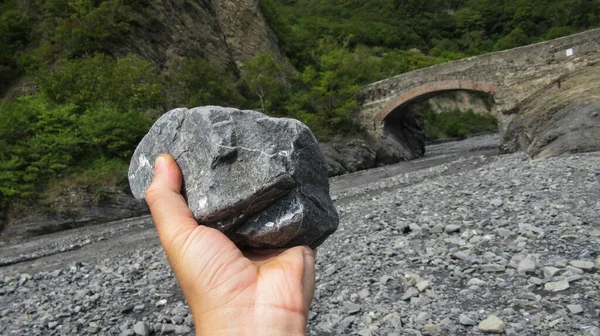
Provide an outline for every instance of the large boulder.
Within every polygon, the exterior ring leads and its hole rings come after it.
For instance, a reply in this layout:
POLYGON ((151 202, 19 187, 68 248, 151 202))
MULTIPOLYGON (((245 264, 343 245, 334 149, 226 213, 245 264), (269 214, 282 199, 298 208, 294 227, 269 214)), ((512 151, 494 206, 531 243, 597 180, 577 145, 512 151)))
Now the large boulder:
POLYGON ((317 142, 307 126, 296 120, 271 118, 261 113, 213 106, 190 109, 176 109, 165 114, 157 121, 139 145, 132 158, 129 173, 132 192, 137 199, 143 200, 153 177, 153 162, 160 153, 167 153, 174 157, 182 172, 184 179, 183 193, 193 214, 200 224, 219 229, 238 245, 259 248, 277 248, 301 245, 318 246, 338 227, 338 214, 330 198, 326 164, 317 142))
POLYGON ((501 152, 507 153, 523 150, 534 158, 543 158, 568 153, 600 151, 600 65, 596 65, 571 74, 558 80, 553 84, 535 94, 520 104, 516 111, 516 115, 512 120, 502 138, 501 152))
POLYGON ((351 138, 343 141, 324 144, 320 146, 327 162, 329 176, 336 176, 372 168, 376 166, 376 152, 369 143, 362 138, 351 138))

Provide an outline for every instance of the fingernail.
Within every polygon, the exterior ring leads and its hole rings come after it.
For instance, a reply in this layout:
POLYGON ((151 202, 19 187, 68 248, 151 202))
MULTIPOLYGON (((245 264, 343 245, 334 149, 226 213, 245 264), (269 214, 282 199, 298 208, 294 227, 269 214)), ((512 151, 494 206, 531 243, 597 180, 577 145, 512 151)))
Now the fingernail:
POLYGON ((154 168, 155 173, 163 169, 166 164, 166 159, 163 155, 159 155, 155 161, 154 168))

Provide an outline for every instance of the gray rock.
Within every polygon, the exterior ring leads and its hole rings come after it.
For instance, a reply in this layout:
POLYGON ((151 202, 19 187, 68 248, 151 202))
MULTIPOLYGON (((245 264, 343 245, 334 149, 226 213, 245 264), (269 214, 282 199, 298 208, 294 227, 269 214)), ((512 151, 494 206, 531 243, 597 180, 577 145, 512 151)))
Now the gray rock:
MULTIPOLYGON (((367 142, 362 139, 352 139, 352 140, 340 143, 335 143, 328 145, 321 145, 321 148, 331 146, 334 151, 326 150, 327 156, 327 162, 331 167, 331 161, 337 162, 344 170, 350 173, 374 167, 376 163, 376 153, 367 142), (335 155, 336 152, 339 155, 335 155)), ((335 168, 338 165, 333 164, 335 168)))
POLYGON ((572 314, 579 314, 583 313, 584 310, 582 306, 578 304, 574 304, 576 305, 567 305, 567 307, 572 314))
POLYGON ((498 198, 494 199, 493 198, 490 202, 490 206, 491 205, 495 207, 499 207, 503 205, 504 203, 502 199, 498 198))
POLYGON ((153 177, 153 162, 160 153, 167 153, 175 158, 184 176, 184 184, 182 192, 198 222, 220 230, 239 246, 249 246, 257 248, 276 248, 300 245, 319 246, 338 226, 338 215, 330 198, 326 164, 315 139, 308 127, 296 120, 272 118, 257 112, 218 107, 201 107, 193 109, 176 109, 166 113, 154 125, 138 146, 132 158, 129 171, 129 179, 133 195, 142 201, 153 177))
POLYGON ((501 272, 505 271, 506 267, 502 265, 498 264, 485 264, 481 266, 481 270, 484 272, 501 272))
POLYGON ((186 326, 177 326, 175 330, 175 334, 179 335, 183 335, 191 333, 192 329, 186 326))
POLYGON ((554 292, 563 291, 569 288, 570 287, 569 282, 569 281, 565 279, 566 280, 562 280, 554 282, 545 283, 544 288, 547 292, 548 291, 554 292))
POLYGON ((495 230, 494 231, 500 236, 506 238, 513 236, 515 234, 511 231, 503 228, 499 228, 495 230))
POLYGON ((408 300, 413 297, 418 297, 420 293, 420 292, 417 288, 413 287, 411 287, 407 289, 401 298, 401 300, 408 300))
POLYGON ((461 229, 461 225, 451 224, 449 225, 447 225, 444 230, 445 230, 445 232, 450 234, 452 233, 459 232, 461 229))
POLYGON ((459 315, 459 323, 463 325, 466 325, 471 326, 476 324, 476 322, 468 316, 464 314, 460 314, 462 315, 459 315))
POLYGON ((468 286, 480 286, 487 285, 487 282, 484 281, 477 278, 471 278, 467 283, 468 286))
POLYGON ((588 271, 593 270, 593 269, 595 266, 594 262, 590 261, 582 260, 574 260, 570 262, 570 265, 579 269, 585 270, 588 271))
POLYGON ((345 330, 351 326, 354 322, 356 318, 354 317, 356 316, 347 316, 347 317, 343 319, 340 323, 340 326, 339 326, 341 330, 345 330))
POLYGON ((161 325, 161 334, 166 335, 175 333, 176 327, 175 325, 166 323, 161 325))
POLYGON ((392 313, 387 315, 383 318, 383 321, 388 323, 392 325, 394 328, 395 329, 399 329, 402 327, 402 323, 400 315, 396 313, 392 313))
POLYGON ((444 227, 442 225, 438 224, 430 228, 430 232, 433 233, 442 233, 444 231, 444 227))
POLYGON ((596 89, 600 83, 600 66, 596 64, 571 73, 561 79, 562 84, 559 88, 555 85, 535 93, 520 103, 516 110, 517 114, 512 120, 502 137, 502 152, 511 152, 521 149, 534 158, 545 158, 568 153, 577 153, 600 150, 600 102, 600 95, 596 89))
POLYGON ((528 258, 526 258, 519 262, 517 269, 518 273, 522 274, 533 273, 535 272, 536 266, 534 261, 528 258))
POLYGON ((542 284, 543 284, 543 279, 542 279, 535 277, 530 277, 528 280, 529 283, 534 285, 538 286, 542 284))
POLYGON ((506 327, 504 322, 501 319, 494 315, 490 315, 478 325, 478 328, 482 331, 486 333, 502 333, 504 332, 506 327))
POLYGON ((150 333, 150 331, 146 323, 141 321, 139 321, 134 325, 133 330, 134 331, 136 335, 144 336, 148 336, 150 333))
POLYGON ((349 314, 353 314, 357 313, 361 311, 361 309, 360 305, 350 302, 345 302, 344 305, 346 309, 349 314))
POLYGON ((430 288, 430 282, 426 280, 422 280, 422 281, 417 282, 416 287, 420 292, 424 292, 425 290, 430 288))
POLYGON ((548 266, 549 267, 544 267, 542 270, 545 278, 550 279, 560 272, 561 271, 559 268, 548 266))

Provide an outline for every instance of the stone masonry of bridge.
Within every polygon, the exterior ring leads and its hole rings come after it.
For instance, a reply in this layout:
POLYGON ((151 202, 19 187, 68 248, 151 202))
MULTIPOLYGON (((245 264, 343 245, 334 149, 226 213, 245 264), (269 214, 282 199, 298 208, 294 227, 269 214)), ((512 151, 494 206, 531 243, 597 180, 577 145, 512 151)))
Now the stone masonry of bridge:
POLYGON ((547 86, 552 84, 559 85, 562 77, 574 71, 600 62, 600 28, 553 40, 508 50, 463 59, 414 71, 390 78, 369 85, 360 89, 359 98, 363 107, 359 114, 360 122, 377 138, 383 136, 386 121, 391 122, 395 114, 403 113, 403 107, 407 104, 439 92, 458 90, 467 90, 485 92, 493 95, 496 105, 496 116, 499 120, 501 133, 511 118, 511 114, 520 102, 547 86))

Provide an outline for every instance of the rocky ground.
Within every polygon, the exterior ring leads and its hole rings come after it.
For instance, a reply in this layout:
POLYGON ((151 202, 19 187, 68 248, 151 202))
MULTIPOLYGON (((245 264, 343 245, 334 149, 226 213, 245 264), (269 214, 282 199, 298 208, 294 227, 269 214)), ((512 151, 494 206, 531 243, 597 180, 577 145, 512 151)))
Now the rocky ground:
MULTIPOLYGON (((332 179, 332 194, 341 216, 340 229, 319 250, 317 265, 317 288, 309 322, 309 335, 480 335, 488 333, 503 333, 507 335, 600 335, 600 152, 533 161, 521 153, 496 157, 497 136, 485 136, 464 141, 431 146, 425 158, 332 179)), ((63 232, 22 241, 3 241, 0 248, 0 335, 130 335, 193 334, 191 317, 163 254, 149 218, 142 218, 63 232)))

